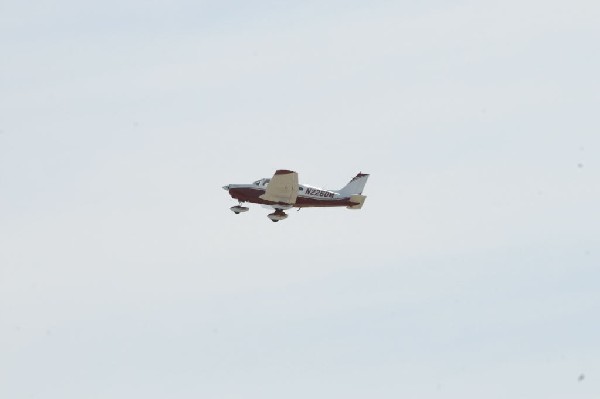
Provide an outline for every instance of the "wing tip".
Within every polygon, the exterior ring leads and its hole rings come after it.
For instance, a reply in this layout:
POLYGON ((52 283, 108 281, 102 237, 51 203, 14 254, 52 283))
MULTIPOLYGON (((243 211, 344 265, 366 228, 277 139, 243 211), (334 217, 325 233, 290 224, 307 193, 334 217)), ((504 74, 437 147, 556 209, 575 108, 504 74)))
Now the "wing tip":
POLYGON ((290 170, 286 170, 282 169, 281 170, 277 170, 275 173, 275 175, 283 175, 297 173, 295 172, 290 170))

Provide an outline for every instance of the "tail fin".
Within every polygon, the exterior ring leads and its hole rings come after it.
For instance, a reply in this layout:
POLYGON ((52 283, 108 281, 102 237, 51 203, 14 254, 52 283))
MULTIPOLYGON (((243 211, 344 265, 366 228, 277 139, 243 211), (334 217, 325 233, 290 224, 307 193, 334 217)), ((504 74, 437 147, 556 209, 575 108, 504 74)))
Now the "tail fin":
POLYGON ((369 174, 358 173, 346 186, 336 192, 340 194, 345 196, 349 196, 358 194, 362 194, 363 191, 369 176, 369 174))

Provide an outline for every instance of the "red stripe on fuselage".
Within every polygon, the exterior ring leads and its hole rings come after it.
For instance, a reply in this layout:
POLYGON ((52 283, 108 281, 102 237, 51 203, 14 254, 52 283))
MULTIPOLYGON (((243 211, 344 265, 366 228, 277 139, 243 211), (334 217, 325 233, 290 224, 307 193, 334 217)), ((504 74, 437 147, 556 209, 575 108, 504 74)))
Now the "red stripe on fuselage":
MULTIPOLYGON (((333 199, 322 199, 307 197, 299 195, 296 200, 296 202, 293 206, 298 208, 305 207, 330 207, 349 206, 356 205, 356 203, 351 201, 347 198, 333 199)), ((265 193, 265 190, 257 188, 241 187, 229 189, 231 197, 240 201, 260 204, 273 205, 273 202, 262 200, 260 196, 265 193)))

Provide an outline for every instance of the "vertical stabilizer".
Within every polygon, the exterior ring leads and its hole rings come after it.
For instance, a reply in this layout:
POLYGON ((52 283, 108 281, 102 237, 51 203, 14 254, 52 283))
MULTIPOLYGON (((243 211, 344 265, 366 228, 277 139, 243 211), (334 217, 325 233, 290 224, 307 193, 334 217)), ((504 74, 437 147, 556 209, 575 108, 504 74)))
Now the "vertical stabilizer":
POLYGON ((344 196, 349 196, 353 195, 362 194, 363 191, 369 176, 369 174, 358 173, 346 186, 336 192, 344 196))

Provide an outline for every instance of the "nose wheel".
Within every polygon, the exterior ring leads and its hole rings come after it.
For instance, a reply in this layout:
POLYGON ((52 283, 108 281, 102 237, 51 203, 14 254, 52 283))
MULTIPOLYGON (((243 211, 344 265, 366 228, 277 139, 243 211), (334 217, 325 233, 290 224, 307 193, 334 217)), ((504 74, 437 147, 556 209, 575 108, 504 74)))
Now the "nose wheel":
POLYGON ((230 210, 236 214, 238 214, 242 212, 246 212, 250 209, 247 207, 242 206, 242 202, 240 202, 239 205, 231 207, 230 210))

